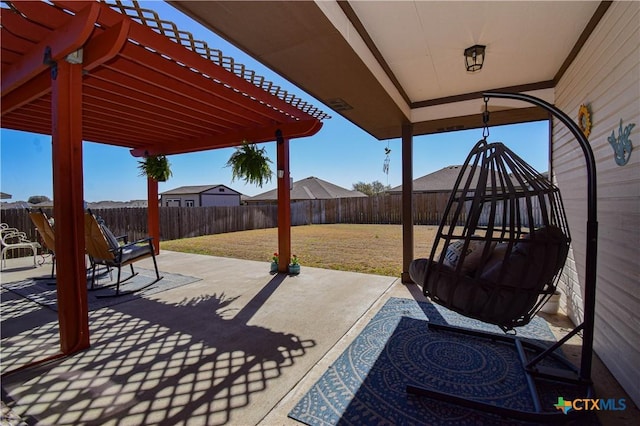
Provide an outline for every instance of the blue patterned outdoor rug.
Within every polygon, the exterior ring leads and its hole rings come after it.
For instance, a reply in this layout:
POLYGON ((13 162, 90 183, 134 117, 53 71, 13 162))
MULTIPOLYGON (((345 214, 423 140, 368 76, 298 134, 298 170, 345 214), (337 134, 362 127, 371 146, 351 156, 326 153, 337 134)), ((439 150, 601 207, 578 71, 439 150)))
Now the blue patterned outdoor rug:
MULTIPOLYGON (((97 295, 110 295, 115 294, 115 287, 107 287, 112 280, 108 273, 104 273, 96 277, 95 291, 88 291, 88 301, 89 311, 119 304, 195 282, 201 279, 179 274, 166 273, 161 271, 160 275, 164 278, 136 293, 125 294, 115 297, 98 298, 97 295)), ((57 311, 57 296, 55 282, 55 278, 51 279, 32 279, 2 284, 2 288, 11 291, 50 309, 57 311)), ((129 292, 143 287, 156 279, 155 271, 142 268, 134 268, 138 274, 120 285, 120 292, 129 292)), ((129 267, 121 273, 125 279, 130 273, 129 267)), ((113 270, 113 279, 115 280, 117 272, 113 270)), ((90 284, 90 274, 87 280, 90 284)))
MULTIPOLYGON (((501 425, 527 424, 470 409, 407 393, 405 388, 409 384, 520 410, 534 411, 525 375, 514 345, 494 342, 487 339, 443 331, 428 330, 426 321, 488 331, 503 334, 498 327, 464 317, 435 304, 418 302, 409 299, 391 298, 374 317, 361 333, 289 413, 289 417, 310 425, 474 425, 482 424, 501 425)), ((529 325, 518 329, 518 336, 549 346, 556 340, 544 320, 537 317, 529 325)), ((559 396, 569 400, 576 389, 556 384, 549 384, 539 389, 542 407, 553 413, 559 396)), ((593 418, 581 419, 581 424, 598 424, 593 418)))

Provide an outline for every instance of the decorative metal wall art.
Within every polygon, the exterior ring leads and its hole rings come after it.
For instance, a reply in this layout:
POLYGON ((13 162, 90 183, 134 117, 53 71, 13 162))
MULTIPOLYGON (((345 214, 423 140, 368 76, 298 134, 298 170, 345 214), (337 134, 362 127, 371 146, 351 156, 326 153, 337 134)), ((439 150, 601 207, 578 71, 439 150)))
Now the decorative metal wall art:
POLYGON ((587 139, 590 134, 592 125, 591 121, 590 104, 582 104, 579 108, 578 119, 578 123, 579 127, 587 139))
POLYGON ((635 127, 635 123, 631 123, 623 128, 623 121, 621 118, 620 121, 618 137, 615 136, 615 129, 608 138, 608 140, 614 151, 614 158, 616 163, 620 166, 626 165, 629 160, 633 146, 629 137, 631 130, 635 127))

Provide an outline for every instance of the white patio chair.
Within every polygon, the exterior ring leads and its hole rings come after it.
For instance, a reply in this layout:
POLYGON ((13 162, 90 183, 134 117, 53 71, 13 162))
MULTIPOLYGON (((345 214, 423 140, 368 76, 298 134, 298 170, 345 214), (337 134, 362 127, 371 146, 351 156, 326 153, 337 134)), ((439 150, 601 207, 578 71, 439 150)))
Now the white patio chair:
POLYGON ((0 240, 2 248, 1 253, 1 258, 0 269, 6 267, 6 260, 7 252, 11 250, 22 249, 30 249, 33 253, 33 259, 34 267, 37 267, 36 259, 37 255, 37 250, 41 247, 39 243, 30 241, 26 236, 26 234, 15 229, 15 228, 4 227, 0 229, 0 240))

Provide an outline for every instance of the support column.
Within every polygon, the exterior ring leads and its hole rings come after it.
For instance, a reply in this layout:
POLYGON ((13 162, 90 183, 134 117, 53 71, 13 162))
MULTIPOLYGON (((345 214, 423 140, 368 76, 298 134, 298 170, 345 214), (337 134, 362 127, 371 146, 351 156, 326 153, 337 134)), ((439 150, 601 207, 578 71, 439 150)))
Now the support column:
POLYGON ((160 228, 159 219, 158 188, 158 182, 154 179, 148 177, 147 180, 148 204, 148 235, 153 238, 153 243, 155 254, 158 255, 160 251, 160 228))
POLYGON ((277 150, 277 186, 278 208, 278 247, 279 259, 278 272, 287 272, 288 264, 291 257, 291 215, 290 192, 289 148, 289 139, 283 137, 282 132, 276 130, 277 150))
POLYGON ((403 266, 401 278, 401 282, 406 283, 412 283, 409 273, 409 266, 414 257, 413 210, 413 139, 413 125, 410 123, 402 126, 402 222, 403 244, 403 266))
POLYGON ((55 242, 57 285, 57 296, 61 351, 67 355, 77 352, 90 346, 89 336, 85 257, 82 144, 82 64, 70 64, 64 60, 59 60, 57 66, 57 77, 52 78, 52 134, 53 190, 55 226, 55 242))

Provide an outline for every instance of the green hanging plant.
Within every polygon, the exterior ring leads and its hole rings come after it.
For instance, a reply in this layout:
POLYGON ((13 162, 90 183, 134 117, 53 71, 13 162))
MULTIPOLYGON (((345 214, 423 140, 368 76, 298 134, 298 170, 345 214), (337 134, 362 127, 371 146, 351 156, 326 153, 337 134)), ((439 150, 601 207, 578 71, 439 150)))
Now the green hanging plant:
POLYGON ((273 173, 269 165, 272 161, 267 157, 265 147, 258 149, 256 144, 244 140, 242 146, 236 148, 236 150, 227 161, 226 166, 232 168, 232 182, 236 179, 244 179, 245 183, 256 184, 261 187, 265 183, 270 181, 273 173))
POLYGON ((144 157, 144 160, 138 161, 138 167, 141 171, 140 176, 146 176, 160 182, 163 182, 169 179, 172 175, 170 168, 171 165, 165 155, 152 155, 144 157))

